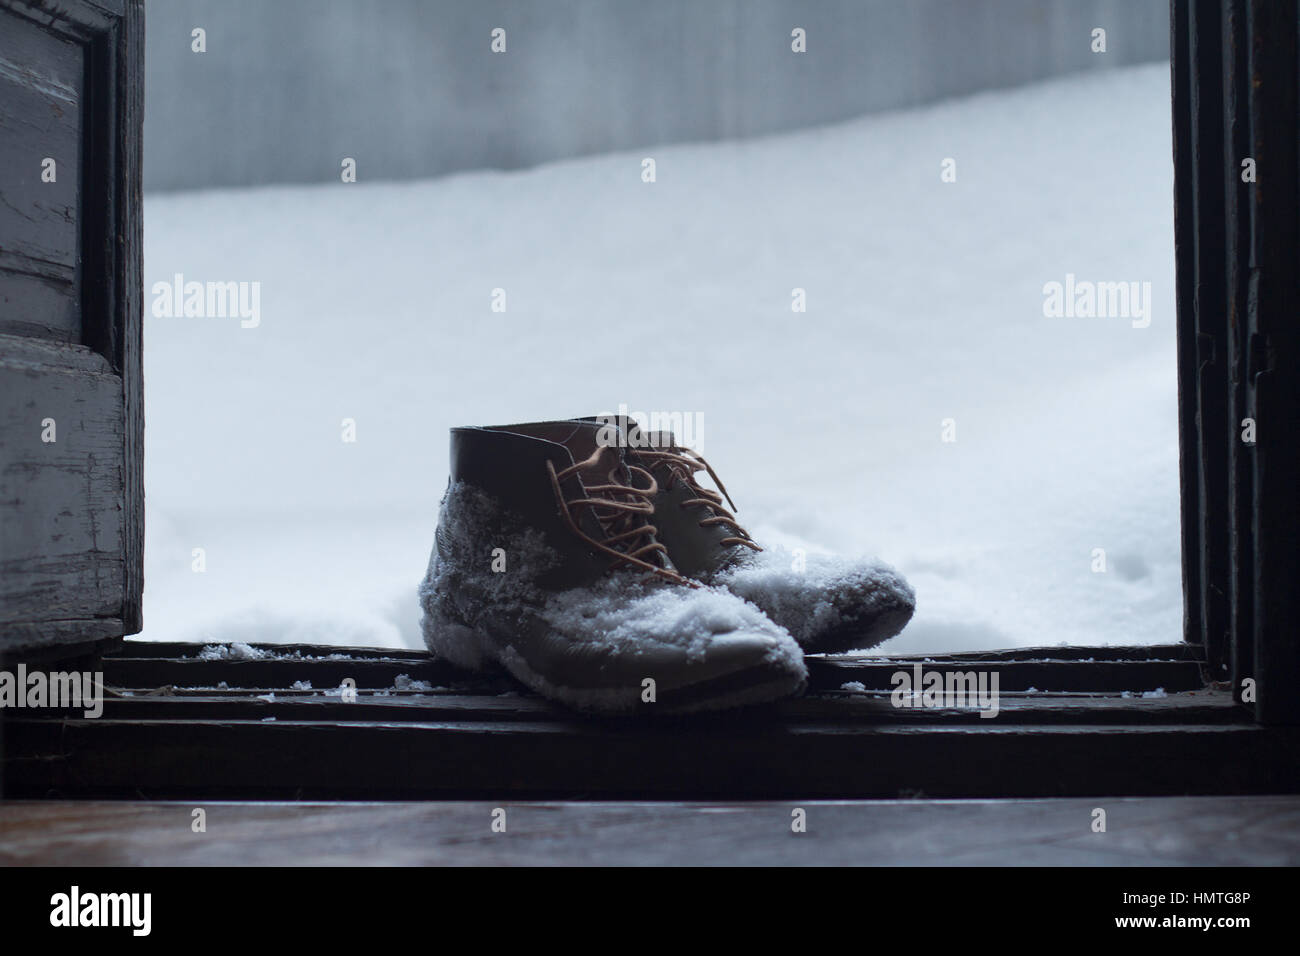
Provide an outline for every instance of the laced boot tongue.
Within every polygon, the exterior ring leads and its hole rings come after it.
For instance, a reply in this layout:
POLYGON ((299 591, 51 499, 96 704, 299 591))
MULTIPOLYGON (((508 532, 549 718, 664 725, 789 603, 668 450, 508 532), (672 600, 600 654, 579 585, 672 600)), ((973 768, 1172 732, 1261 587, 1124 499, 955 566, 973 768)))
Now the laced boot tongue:
POLYGON ((652 475, 644 469, 626 464, 618 447, 599 445, 589 457, 559 472, 551 471, 557 500, 572 531, 590 545, 614 558, 612 567, 631 565, 680 583, 686 582, 672 567, 667 557, 667 548, 656 539, 656 528, 650 522, 657 485, 652 475), (595 538, 583 531, 573 513, 573 508, 587 506, 599 526, 600 534, 595 538), (559 481, 570 476, 577 476, 582 484, 586 497, 564 498, 559 481))
POLYGON ((604 529, 608 519, 625 517, 629 520, 619 523, 632 524, 639 513, 652 514, 653 508, 650 498, 657 490, 653 476, 647 476, 651 487, 646 488, 643 480, 641 489, 635 486, 632 474, 618 448, 611 446, 598 446, 588 458, 572 466, 571 473, 579 477, 591 500, 599 499, 636 508, 638 511, 623 510, 611 516, 609 508, 601 509, 599 504, 592 504, 604 529))
POLYGON ((638 458, 670 489, 675 482, 681 482, 693 496, 680 503, 685 506, 699 507, 706 516, 699 523, 701 527, 721 526, 735 532, 720 539, 719 543, 725 545, 740 545, 755 551, 762 550, 734 516, 735 506, 721 480, 703 457, 691 449, 678 445, 670 432, 645 433, 651 447, 638 452, 638 458), (700 471, 706 472, 716 487, 716 491, 702 486, 695 476, 700 471), (729 512, 723 505, 724 501, 732 508, 729 512))
POLYGON ((586 459, 565 470, 578 475, 585 485, 610 483, 622 485, 631 485, 626 467, 616 446, 597 446, 594 452, 586 459))

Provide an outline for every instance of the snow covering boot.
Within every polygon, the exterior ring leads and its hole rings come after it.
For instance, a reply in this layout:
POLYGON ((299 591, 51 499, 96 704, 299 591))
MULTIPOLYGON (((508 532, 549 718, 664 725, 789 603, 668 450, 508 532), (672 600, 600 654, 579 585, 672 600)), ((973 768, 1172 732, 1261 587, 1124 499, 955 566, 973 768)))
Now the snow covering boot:
POLYGON ((597 425, 572 421, 451 430, 450 484, 443 500, 428 572, 420 588, 424 639, 433 652, 471 670, 500 665, 536 692, 579 709, 613 713, 643 711, 663 713, 718 709, 773 700, 799 692, 807 679, 801 652, 788 633, 725 589, 699 587, 676 572, 650 521, 657 487, 649 472, 625 463, 622 449, 597 444, 597 425))
POLYGON ((632 419, 596 419, 621 430, 627 443, 625 454, 628 463, 648 470, 657 482, 654 517, 659 536, 678 572, 707 584, 722 586, 757 606, 779 625, 787 629, 806 653, 833 653, 872 647, 899 633, 911 619, 915 606, 915 592, 902 576, 890 566, 873 559, 852 560, 822 555, 795 555, 783 549, 764 550, 736 521, 734 504, 714 471, 700 455, 678 444, 669 432, 642 432, 632 419), (695 478, 700 471, 708 474, 718 490, 703 487, 695 478))

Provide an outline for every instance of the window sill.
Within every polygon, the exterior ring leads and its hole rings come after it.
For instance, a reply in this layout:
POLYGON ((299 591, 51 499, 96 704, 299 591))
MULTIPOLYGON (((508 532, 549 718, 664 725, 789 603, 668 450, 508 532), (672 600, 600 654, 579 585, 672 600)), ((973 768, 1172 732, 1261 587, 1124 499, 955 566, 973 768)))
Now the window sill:
POLYGON ((523 691, 505 677, 470 678, 421 652, 300 646, 265 647, 257 659, 198 660, 199 645, 128 641, 102 663, 110 693, 99 718, 21 710, 5 713, 5 796, 377 799, 508 797, 520 799, 607 798, 956 797, 1216 794, 1300 791, 1300 728, 1259 727, 1226 690, 1204 686, 1196 648, 1184 645, 1149 648, 1044 648, 918 658, 831 657, 810 660, 810 687, 806 696, 766 707, 706 716, 604 719, 582 717, 523 691), (997 716, 983 718, 977 706, 902 708, 890 701, 891 674, 918 664, 927 670, 998 671, 1000 692, 997 716), (342 701, 337 689, 347 677, 357 682, 357 701, 342 701), (400 675, 429 684, 432 690, 394 689, 400 675))

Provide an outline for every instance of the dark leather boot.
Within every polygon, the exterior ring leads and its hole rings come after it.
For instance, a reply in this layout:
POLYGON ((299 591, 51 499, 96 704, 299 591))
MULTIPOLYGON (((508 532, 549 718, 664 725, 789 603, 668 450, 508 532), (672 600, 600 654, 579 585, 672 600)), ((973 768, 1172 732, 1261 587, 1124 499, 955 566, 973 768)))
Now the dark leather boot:
POLYGON ((450 484, 443 500, 428 573, 420 589, 425 640, 434 652, 469 669, 500 665, 541 694, 581 709, 605 712, 679 712, 714 709, 773 700, 798 692, 807 678, 800 651, 789 635, 744 601, 723 590, 697 587, 675 569, 651 519, 657 486, 648 471, 626 463, 620 447, 599 444, 597 424, 569 421, 451 430, 450 484))
POLYGON ((656 482, 654 521, 674 567, 684 575, 710 585, 722 586, 757 606, 792 635, 806 653, 832 653, 871 647, 898 634, 913 617, 916 593, 894 568, 873 559, 850 560, 831 556, 794 554, 783 549, 765 550, 737 523, 734 504, 712 468, 695 452, 677 444, 669 432, 642 432, 633 420, 611 416, 606 419, 588 418, 619 429, 624 437, 626 461, 651 473, 656 482), (702 487, 696 476, 706 472, 718 489, 702 487))

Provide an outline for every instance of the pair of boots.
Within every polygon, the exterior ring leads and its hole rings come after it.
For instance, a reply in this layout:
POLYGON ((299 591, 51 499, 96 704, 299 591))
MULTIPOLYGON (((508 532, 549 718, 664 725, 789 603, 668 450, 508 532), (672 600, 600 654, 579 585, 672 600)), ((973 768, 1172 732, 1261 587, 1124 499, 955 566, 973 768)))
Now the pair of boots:
POLYGON ((665 433, 641 433, 630 419, 580 419, 504 426, 454 428, 451 433, 449 488, 443 498, 432 557, 420 591, 424 639, 434 653, 470 670, 502 667, 538 693, 579 709, 605 713, 701 711, 770 701, 801 692, 807 677, 803 654, 869 647, 897 634, 913 615, 914 593, 901 576, 885 565, 763 550, 737 522, 722 484, 705 461, 665 433), (706 472, 719 490, 703 487, 696 478, 706 472))

